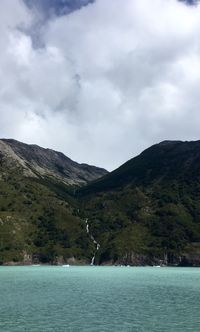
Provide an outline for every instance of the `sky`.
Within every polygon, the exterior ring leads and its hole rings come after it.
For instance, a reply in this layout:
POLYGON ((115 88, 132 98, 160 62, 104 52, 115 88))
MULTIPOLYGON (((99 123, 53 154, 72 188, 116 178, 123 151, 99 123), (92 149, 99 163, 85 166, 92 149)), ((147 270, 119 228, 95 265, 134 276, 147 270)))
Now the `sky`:
POLYGON ((159 0, 33 0, 0 0, 0 138, 12 138, 25 142, 61 151, 74 160, 99 166, 112 170, 150 146, 163 140, 200 140, 200 6, 197 1, 159 0))

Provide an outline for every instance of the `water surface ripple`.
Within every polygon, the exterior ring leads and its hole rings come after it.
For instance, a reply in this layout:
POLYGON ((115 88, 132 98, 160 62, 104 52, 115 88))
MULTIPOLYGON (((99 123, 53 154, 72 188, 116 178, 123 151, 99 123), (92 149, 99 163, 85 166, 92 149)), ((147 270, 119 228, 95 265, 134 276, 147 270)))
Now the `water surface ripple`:
POLYGON ((87 332, 124 332, 128 331, 132 332, 174 332, 178 331, 185 332, 189 331, 194 332, 200 332, 200 268, 180 268, 120 267, 97 267, 93 266, 83 267, 31 267, 0 267, 0 332, 60 332, 68 331, 76 332, 80 331, 87 332))

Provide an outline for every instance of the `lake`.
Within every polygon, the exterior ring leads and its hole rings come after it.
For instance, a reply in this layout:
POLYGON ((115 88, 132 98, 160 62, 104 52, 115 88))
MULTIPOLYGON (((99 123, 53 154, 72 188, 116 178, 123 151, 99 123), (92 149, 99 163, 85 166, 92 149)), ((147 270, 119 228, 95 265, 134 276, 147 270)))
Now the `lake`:
POLYGON ((36 267, 0 267, 0 332, 51 332, 73 331, 96 332, 116 331, 124 332, 128 331, 139 332, 189 331, 200 332, 200 268, 114 267, 97 267, 93 266, 75 267, 40 266, 36 267))

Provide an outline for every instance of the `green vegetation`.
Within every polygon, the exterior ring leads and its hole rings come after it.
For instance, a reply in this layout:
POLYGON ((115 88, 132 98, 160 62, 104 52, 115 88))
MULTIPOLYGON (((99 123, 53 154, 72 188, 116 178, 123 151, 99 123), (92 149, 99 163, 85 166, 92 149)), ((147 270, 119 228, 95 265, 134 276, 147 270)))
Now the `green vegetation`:
POLYGON ((154 264, 163 263, 167 264, 200 265, 200 142, 163 142, 144 151, 141 155, 132 159, 113 172, 81 188, 72 186, 48 176, 28 177, 24 175, 22 167, 8 166, 4 158, 0 159, 0 263, 6 262, 39 261, 45 263, 53 263, 64 262, 74 257, 76 262, 89 263, 93 254, 95 247, 86 231, 84 218, 88 218, 90 231, 101 246, 96 255, 96 263, 131 264, 154 264))
POLYGON ((55 183, 46 179, 37 180, 24 177, 20 172, 9 175, 2 175, 0 182, 0 263, 12 261, 23 261, 25 256, 31 255, 35 261, 48 262, 57 262, 59 259, 65 261, 69 258, 74 256, 80 260, 84 259, 86 261, 90 259, 91 253, 91 244, 85 232, 84 224, 79 218, 75 216, 76 208, 72 203, 73 199, 68 193, 71 189, 64 190, 63 184, 55 183))
POLYGON ((182 258, 191 252, 194 254, 198 252, 200 240, 200 142, 164 142, 145 150, 142 154, 123 165, 115 171, 81 189, 79 193, 83 211, 90 219, 91 226, 98 241, 103 243, 102 248, 99 252, 99 261, 105 260, 120 261, 126 256, 126 263, 134 263, 136 258, 130 258, 135 254, 143 255, 143 262, 152 262, 161 260, 165 263, 178 264, 182 258))

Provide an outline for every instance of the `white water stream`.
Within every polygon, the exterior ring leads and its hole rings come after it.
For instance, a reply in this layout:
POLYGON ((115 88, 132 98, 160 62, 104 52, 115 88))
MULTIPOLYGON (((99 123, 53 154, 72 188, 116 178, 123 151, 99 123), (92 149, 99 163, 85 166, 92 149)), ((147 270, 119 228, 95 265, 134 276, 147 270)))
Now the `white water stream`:
POLYGON ((90 233, 88 221, 88 218, 85 219, 86 227, 86 231, 93 243, 95 244, 96 248, 93 256, 91 260, 91 264, 89 265, 94 265, 95 261, 96 254, 97 252, 100 248, 100 244, 95 240, 94 236, 90 233))

